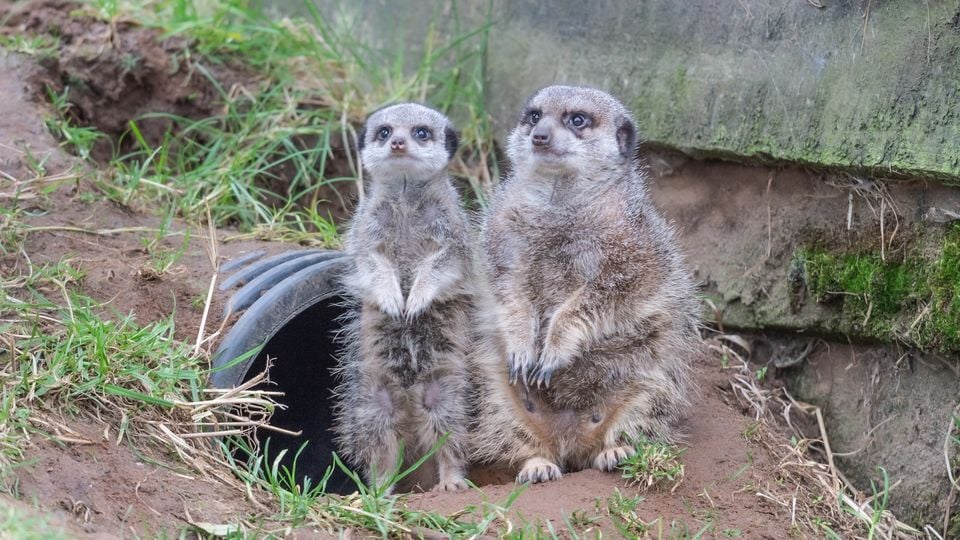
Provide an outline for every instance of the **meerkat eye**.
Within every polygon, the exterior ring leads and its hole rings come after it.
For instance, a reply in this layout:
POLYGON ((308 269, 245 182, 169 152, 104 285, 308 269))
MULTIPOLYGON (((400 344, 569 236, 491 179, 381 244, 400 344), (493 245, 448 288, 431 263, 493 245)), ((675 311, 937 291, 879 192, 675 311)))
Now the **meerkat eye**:
POLYGON ((377 133, 376 137, 378 141, 385 141, 389 137, 391 133, 391 128, 384 126, 379 129, 377 133))
POLYGON ((532 110, 528 112, 527 118, 529 123, 534 125, 541 119, 542 113, 538 110, 532 110))
POLYGON ((413 134, 415 138, 421 141, 426 141, 430 139, 432 135, 432 133, 430 129, 420 126, 422 127, 417 127, 413 129, 413 134))
POLYGON ((572 126, 579 129, 587 127, 590 125, 590 120, 585 114, 577 112, 571 115, 569 121, 572 126))

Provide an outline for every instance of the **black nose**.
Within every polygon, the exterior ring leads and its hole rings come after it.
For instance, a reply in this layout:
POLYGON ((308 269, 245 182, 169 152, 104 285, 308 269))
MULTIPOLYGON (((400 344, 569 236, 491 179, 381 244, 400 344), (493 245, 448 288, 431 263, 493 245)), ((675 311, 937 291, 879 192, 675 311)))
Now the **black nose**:
POLYGON ((550 142, 550 131, 546 129, 535 129, 532 136, 533 145, 538 146, 547 146, 550 142))
POLYGON ((405 141, 402 137, 397 137, 392 139, 390 145, 392 151, 397 152, 401 152, 405 151, 405 141))

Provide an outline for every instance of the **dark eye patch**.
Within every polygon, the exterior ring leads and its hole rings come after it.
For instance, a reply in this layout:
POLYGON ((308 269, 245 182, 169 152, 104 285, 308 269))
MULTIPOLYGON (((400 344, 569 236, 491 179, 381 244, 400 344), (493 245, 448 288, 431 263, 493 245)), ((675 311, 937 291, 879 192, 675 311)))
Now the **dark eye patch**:
POLYGON ((522 123, 533 125, 537 124, 542 117, 542 111, 538 109, 528 109, 524 114, 521 120, 522 123))
POLYGON ((448 154, 448 158, 452 159, 457 150, 459 143, 459 137, 456 131, 451 126, 446 126, 444 130, 445 142, 445 146, 448 154))
POLYGON ((594 122, 592 117, 586 113, 581 111, 577 111, 567 115, 566 122, 572 128, 580 130, 592 126, 594 122))
POLYGON ((418 126, 413 128, 411 132, 412 136, 418 140, 423 141, 429 141, 432 137, 432 130, 424 126, 418 126))
POLYGON ((381 126, 376 133, 376 140, 381 141, 385 141, 390 135, 392 131, 389 126, 381 126))

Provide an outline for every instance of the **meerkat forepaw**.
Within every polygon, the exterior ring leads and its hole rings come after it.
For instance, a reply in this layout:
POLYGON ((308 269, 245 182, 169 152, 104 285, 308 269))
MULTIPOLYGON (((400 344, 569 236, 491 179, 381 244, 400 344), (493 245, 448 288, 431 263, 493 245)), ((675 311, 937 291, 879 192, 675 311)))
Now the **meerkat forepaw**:
POLYGON ((549 348, 545 346, 541 354, 537 363, 532 367, 526 380, 527 384, 531 386, 544 387, 549 387, 552 376, 557 370, 567 366, 570 362, 571 356, 558 354, 555 348, 549 348))
POLYGON ((375 299, 375 301, 380 310, 394 318, 400 318, 404 312, 404 300, 402 295, 398 290, 395 294, 383 295, 375 299))
POLYGON ((466 490, 468 486, 464 478, 460 477, 454 477, 456 478, 442 479, 430 490, 434 492, 454 492, 466 490))
POLYGON ((636 453, 635 448, 628 446, 620 446, 603 450, 594 460, 594 468, 606 472, 612 471, 616 469, 618 465, 628 458, 636 453))
POLYGON ((549 388, 550 382, 555 369, 554 367, 546 366, 542 363, 538 363, 532 367, 529 374, 525 377, 525 381, 528 386, 535 386, 538 388, 549 388))
POLYGON ((517 483, 540 483, 560 479, 562 475, 561 469, 554 463, 543 458, 532 458, 527 460, 516 478, 517 483))
POLYGON ((509 352, 507 361, 508 365, 508 373, 509 383, 512 385, 516 384, 518 380, 526 381, 530 370, 531 359, 532 357, 526 350, 522 350, 510 353, 509 352))
POLYGON ((407 322, 412 322, 415 320, 426 310, 427 306, 425 305, 411 305, 411 302, 409 300, 406 304, 406 308, 403 314, 407 322))
POLYGON ((412 321, 428 309, 433 301, 434 294, 432 294, 428 291, 422 291, 423 287, 415 287, 410 292, 406 300, 404 310, 404 314, 407 321, 412 321))

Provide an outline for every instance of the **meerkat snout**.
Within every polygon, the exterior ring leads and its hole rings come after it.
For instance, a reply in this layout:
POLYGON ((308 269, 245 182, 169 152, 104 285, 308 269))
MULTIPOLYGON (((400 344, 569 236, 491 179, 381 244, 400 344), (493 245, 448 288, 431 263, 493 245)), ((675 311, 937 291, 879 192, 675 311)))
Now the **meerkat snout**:
POLYGON ((535 147, 545 147, 549 146, 551 138, 551 127, 545 122, 537 126, 536 126, 532 132, 532 142, 535 147))

